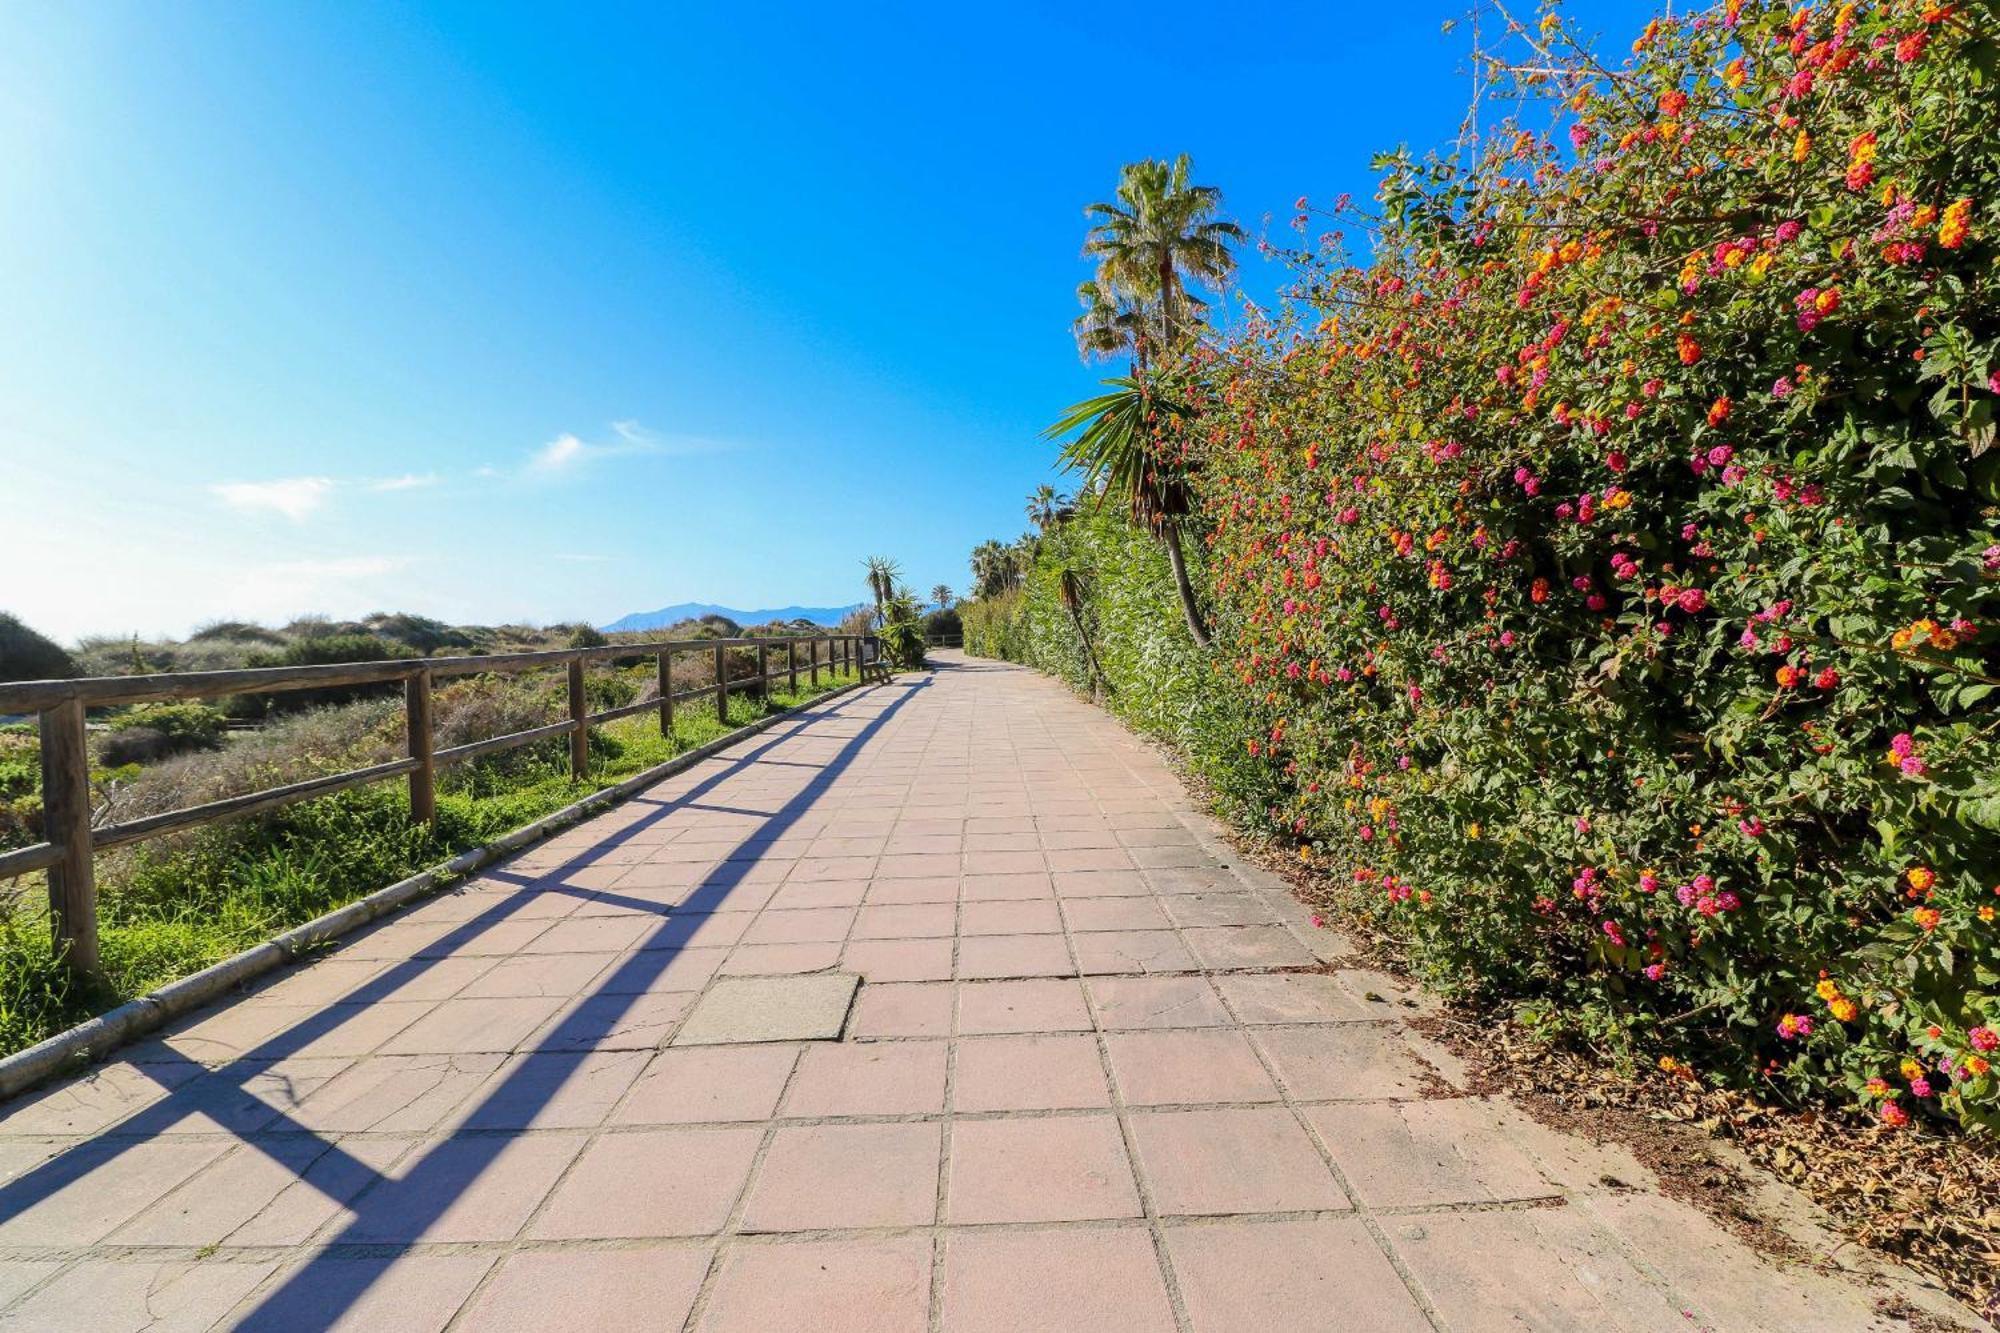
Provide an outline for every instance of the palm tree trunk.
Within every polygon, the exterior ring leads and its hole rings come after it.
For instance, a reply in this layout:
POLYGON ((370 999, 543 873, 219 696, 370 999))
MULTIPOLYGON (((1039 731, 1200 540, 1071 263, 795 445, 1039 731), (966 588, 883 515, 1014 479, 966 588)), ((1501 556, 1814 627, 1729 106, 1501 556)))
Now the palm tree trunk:
POLYGON ((1159 532, 1166 549, 1187 625, 1193 639, 1198 647, 1205 649, 1211 645, 1211 639, 1200 614, 1186 569, 1176 520, 1169 518, 1161 522, 1159 532))

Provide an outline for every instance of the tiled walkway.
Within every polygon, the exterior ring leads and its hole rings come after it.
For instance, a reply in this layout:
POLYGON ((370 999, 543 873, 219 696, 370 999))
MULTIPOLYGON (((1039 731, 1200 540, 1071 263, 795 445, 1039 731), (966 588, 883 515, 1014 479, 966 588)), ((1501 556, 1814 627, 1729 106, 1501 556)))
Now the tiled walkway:
POLYGON ((1385 977, 1341 968, 1339 938, 1311 928, 1277 882, 1238 867, 1161 760, 1103 715, 1032 673, 949 658, 939 671, 850 694, 735 749, 67 1085, 0 1109, 0 1328, 78 1330, 252 1328, 908 1331, 1658 1330, 1878 1328, 1874 1294, 1841 1278, 1767 1268, 1697 1214, 1652 1192, 1638 1162, 1546 1131, 1503 1104, 1462 1095, 1454 1061, 1402 1027, 1412 1008, 1385 977), (864 977, 840 1041, 674 1045, 678 1024, 723 978, 824 971, 864 977))

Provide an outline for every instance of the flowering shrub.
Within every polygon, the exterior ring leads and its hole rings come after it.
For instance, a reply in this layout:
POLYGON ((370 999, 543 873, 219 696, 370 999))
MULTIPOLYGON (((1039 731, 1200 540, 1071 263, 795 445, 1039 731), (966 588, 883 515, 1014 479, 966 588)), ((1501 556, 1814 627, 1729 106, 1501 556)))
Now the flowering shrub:
POLYGON ((1892 3, 1797 8, 1732 0, 1706 13, 1655 20, 1616 70, 1572 45, 1557 15, 1514 37, 1532 49, 1502 91, 1551 112, 1546 128, 1507 123, 1454 160, 1388 158, 1367 258, 1348 257, 1349 203, 1298 208, 1297 286, 1286 304, 1193 356, 1206 388, 1163 447, 1187 460, 1205 519, 1218 651, 1215 684, 1251 723, 1201 744, 1259 768, 1265 824, 1338 872, 1439 986, 1520 1001, 1526 1016, 1799 1098, 1845 1088, 1887 1126, 1925 1117, 2000 1125, 1993 1061, 2000 1060, 2000 471, 1994 221, 2000 175, 1999 6, 1892 3))

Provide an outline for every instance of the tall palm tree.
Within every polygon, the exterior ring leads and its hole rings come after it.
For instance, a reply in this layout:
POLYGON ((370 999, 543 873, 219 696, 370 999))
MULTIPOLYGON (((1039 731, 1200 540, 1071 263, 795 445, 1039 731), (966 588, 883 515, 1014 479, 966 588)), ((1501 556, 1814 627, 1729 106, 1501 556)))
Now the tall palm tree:
POLYGON ((1039 530, 1045 533, 1053 525, 1070 516, 1073 511, 1073 498, 1047 483, 1039 486, 1027 499, 1026 514, 1039 530))
MULTIPOLYGON (((1086 238, 1085 254, 1099 261, 1097 284, 1109 296, 1119 296, 1156 310, 1159 333, 1168 347, 1193 323, 1202 304, 1189 285, 1221 292, 1235 268, 1232 246, 1246 239, 1242 227, 1217 217, 1222 198, 1217 187, 1192 184, 1190 156, 1183 154, 1170 161, 1149 159, 1123 166, 1114 200, 1087 204, 1084 214, 1094 222, 1086 238)), ((1146 335, 1143 318, 1135 330, 1142 344, 1146 335)))
POLYGON ((940 609, 949 609, 954 601, 954 593, 949 585, 940 584, 934 586, 930 592, 931 601, 940 609))
POLYGON ((1165 547, 1188 629, 1196 645, 1206 649, 1211 641, 1188 575, 1180 539, 1180 525, 1191 510, 1191 494, 1183 466, 1163 460, 1153 438, 1156 429, 1166 434, 1189 412, 1165 386, 1131 376, 1102 381, 1114 391, 1076 404, 1044 434, 1052 440, 1077 433, 1063 448, 1061 462, 1084 473, 1084 490, 1094 490, 1100 504, 1115 494, 1126 499, 1133 523, 1154 533, 1165 547))
POLYGON ((866 581, 874 601, 878 617, 894 596, 901 573, 900 568, 894 560, 880 556, 870 556, 864 562, 866 573, 866 581))
POLYGON ((974 595, 978 598, 991 597, 1015 585, 1016 573, 1011 547, 991 538, 972 551, 970 563, 974 579, 974 595))

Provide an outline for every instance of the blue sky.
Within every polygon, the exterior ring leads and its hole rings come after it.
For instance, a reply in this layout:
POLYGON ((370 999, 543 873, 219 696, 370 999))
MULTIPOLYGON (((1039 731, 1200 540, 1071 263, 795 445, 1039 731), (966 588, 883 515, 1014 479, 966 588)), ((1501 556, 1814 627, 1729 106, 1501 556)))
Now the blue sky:
MULTIPOLYGON (((594 620, 692 598, 744 606, 859 601, 863 556, 892 554, 916 586, 966 585, 969 547, 1020 532, 1025 493, 1055 476, 1038 430, 1110 370, 1081 366, 1068 337, 1086 201, 1108 195, 1121 161, 1185 151, 1253 234, 1282 223, 1298 195, 1367 194, 1373 150, 1448 139, 1465 107, 1464 38, 1439 31, 1465 0, 1380 5, 1100 6, 240 5, 9 5, 0 27, 0 603, 51 634, 182 632, 205 619, 405 609, 463 622, 594 620)), ((1644 19, 1639 4, 1599 0, 1578 10, 1621 46, 1644 19)), ((1265 296, 1281 276, 1249 253, 1241 282, 1265 296)))

